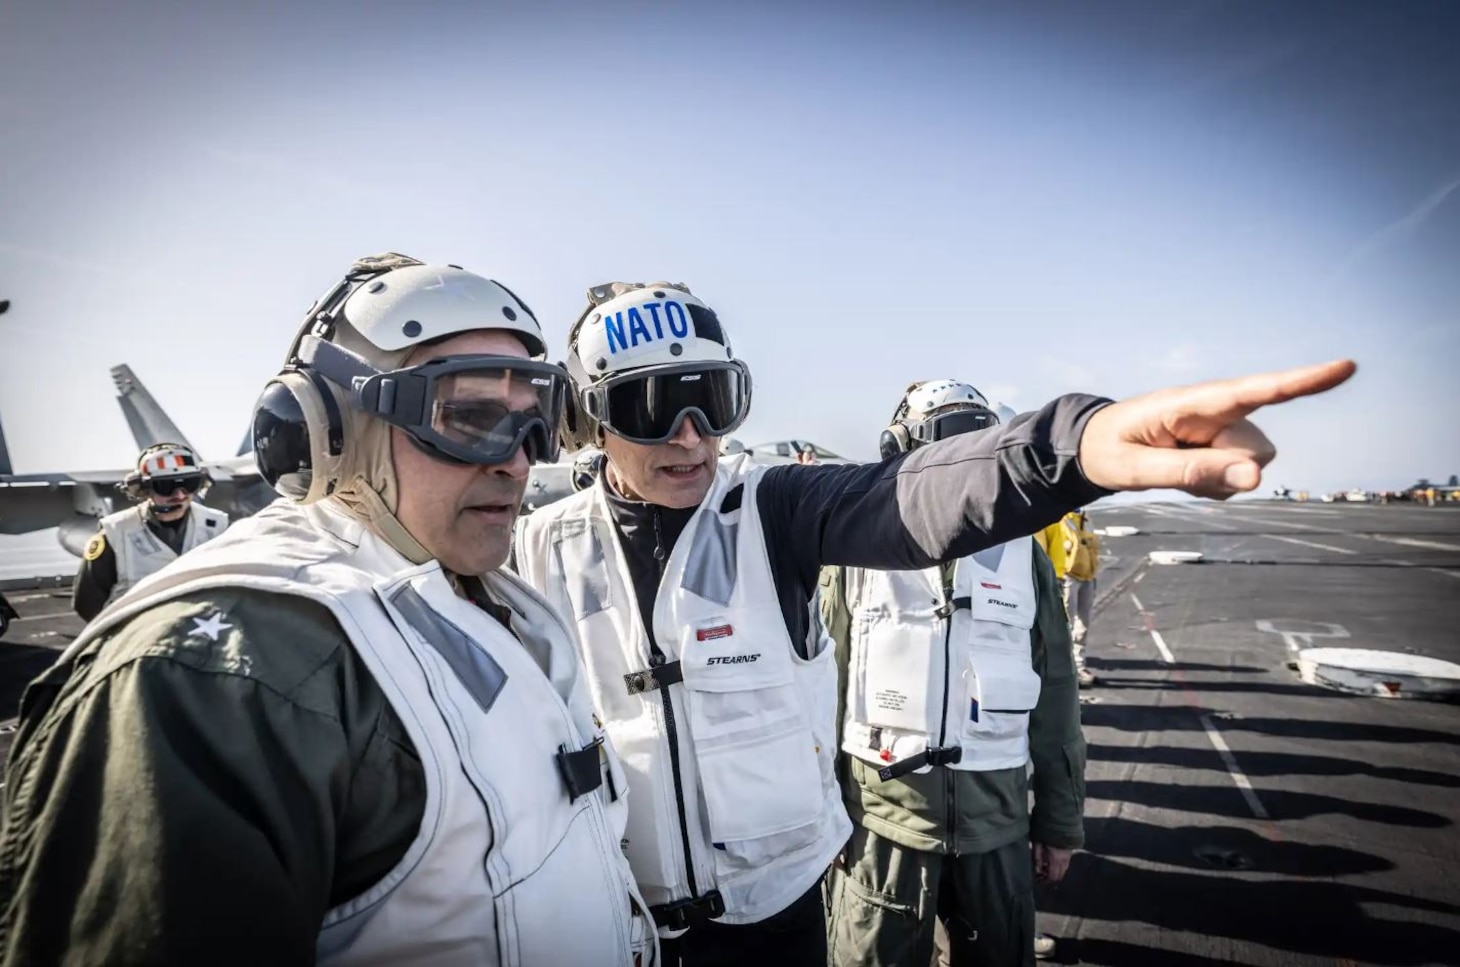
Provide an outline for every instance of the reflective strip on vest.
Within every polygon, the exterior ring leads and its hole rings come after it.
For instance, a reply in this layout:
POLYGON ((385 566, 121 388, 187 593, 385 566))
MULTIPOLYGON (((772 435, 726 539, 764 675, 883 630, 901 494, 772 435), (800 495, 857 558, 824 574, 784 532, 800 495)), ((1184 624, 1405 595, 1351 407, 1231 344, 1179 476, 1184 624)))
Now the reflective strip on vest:
MULTIPOLYGON (((302 509, 280 501, 242 522, 108 608, 67 651, 69 657, 108 628, 168 599, 209 588, 243 588, 308 597, 327 607, 400 719, 421 762, 426 788, 421 827, 399 864, 365 892, 326 913, 316 948, 320 965, 389 965, 407 963, 444 967, 489 964, 647 965, 658 959, 655 933, 621 851, 627 807, 612 791, 626 788, 623 772, 595 717, 568 627, 543 599, 511 572, 497 571, 483 578, 492 598, 513 610, 512 631, 456 593, 436 563, 415 567, 328 501, 302 509), (587 794, 573 795, 560 764, 562 755, 596 747, 603 758, 603 781, 587 794)), ((580 784, 586 779, 578 757, 574 774, 580 784)))

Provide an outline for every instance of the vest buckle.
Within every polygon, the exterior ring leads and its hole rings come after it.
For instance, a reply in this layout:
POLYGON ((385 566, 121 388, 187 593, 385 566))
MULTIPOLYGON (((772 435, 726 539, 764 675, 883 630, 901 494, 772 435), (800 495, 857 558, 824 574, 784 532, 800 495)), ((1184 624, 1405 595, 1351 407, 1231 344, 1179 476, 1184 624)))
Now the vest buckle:
POLYGON ((570 795, 570 801, 575 802, 581 797, 598 789, 604 782, 602 766, 603 742, 601 736, 582 749, 570 752, 567 745, 560 745, 556 760, 570 795))
POLYGON ((719 890, 713 890, 698 896, 650 907, 650 912, 657 926, 677 930, 687 929, 697 923, 717 918, 725 914, 725 905, 719 890))
POLYGON ((945 766, 961 762, 963 750, 960 745, 940 748, 931 748, 927 750, 927 764, 934 766, 945 766))
POLYGON ((628 693, 633 695, 666 687, 683 681, 683 672, 681 663, 677 661, 629 673, 623 676, 628 693))

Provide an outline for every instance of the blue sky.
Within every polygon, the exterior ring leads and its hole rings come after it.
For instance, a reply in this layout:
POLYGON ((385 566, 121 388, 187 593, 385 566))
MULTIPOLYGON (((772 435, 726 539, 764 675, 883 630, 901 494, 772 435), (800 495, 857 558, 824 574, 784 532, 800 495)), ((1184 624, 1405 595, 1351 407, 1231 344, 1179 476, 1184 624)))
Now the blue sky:
POLYGON ((1069 390, 1122 396, 1165 385, 1352 355, 1362 367, 1351 385, 1260 419, 1281 448, 1267 482, 1316 489, 1396 487, 1460 472, 1454 369, 1460 350, 1460 67, 1452 55, 1460 8, 1442 3, 1285 5, 1251 3, 777 4, 113 4, 12 4, 0 17, 0 294, 14 305, 0 321, 0 415, 18 471, 122 466, 135 456, 106 369, 127 361, 206 456, 231 454, 304 309, 358 255, 390 249, 462 265, 506 282, 536 310, 557 355, 589 285, 613 279, 684 281, 718 310, 757 383, 746 443, 794 435, 866 459, 902 390, 911 380, 952 375, 1022 411, 1069 390))

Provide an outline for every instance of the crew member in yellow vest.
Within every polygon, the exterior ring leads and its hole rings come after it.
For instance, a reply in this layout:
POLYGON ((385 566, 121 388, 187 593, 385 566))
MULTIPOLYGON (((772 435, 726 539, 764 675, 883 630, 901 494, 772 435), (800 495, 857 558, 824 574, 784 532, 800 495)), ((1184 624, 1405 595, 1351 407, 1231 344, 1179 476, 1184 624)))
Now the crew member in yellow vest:
POLYGON ((1056 578, 1062 582, 1065 576, 1067 563, 1064 548, 1064 529, 1062 521, 1057 521, 1032 535, 1033 539, 1046 554, 1049 558, 1056 578))
POLYGON ((161 443, 142 450, 135 469, 119 486, 137 505, 102 518, 98 532, 87 544, 73 586, 73 608, 87 621, 141 580, 158 571, 187 552, 224 533, 230 521, 227 515, 194 500, 206 493, 207 476, 190 447, 172 443, 161 443))
POLYGON ((1087 687, 1097 683, 1097 678, 1086 667, 1085 648, 1096 590, 1096 577, 1099 566, 1099 538, 1093 531, 1088 515, 1081 509, 1066 515, 1061 522, 1063 533, 1062 545, 1066 564, 1063 586, 1065 607, 1068 615, 1080 687, 1087 687))

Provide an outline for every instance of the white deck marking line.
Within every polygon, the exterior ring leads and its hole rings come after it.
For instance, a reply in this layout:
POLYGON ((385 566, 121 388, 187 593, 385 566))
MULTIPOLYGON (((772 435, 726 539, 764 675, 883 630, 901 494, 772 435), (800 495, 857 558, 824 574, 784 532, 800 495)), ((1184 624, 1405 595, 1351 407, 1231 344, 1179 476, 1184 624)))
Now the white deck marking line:
POLYGON ((1153 640, 1165 661, 1169 664, 1175 664, 1174 656, 1166 644, 1160 633, 1152 627, 1149 632, 1153 640))
POLYGON ((1367 539, 1408 546, 1431 549, 1460 551, 1460 545, 1436 541, 1430 541, 1410 538, 1392 537, 1360 534, 1355 536, 1363 537, 1367 539))
POLYGON ((1208 737, 1222 759, 1230 775, 1252 811, 1257 818, 1264 820, 1270 819, 1247 778, 1238 765, 1226 742, 1207 715, 1201 715, 1200 718, 1208 737))
POLYGON ((51 618, 57 618, 75 615, 74 611, 69 610, 65 611, 34 615, 24 615, 13 620, 12 623, 17 623, 22 621, 39 620, 51 618))
POLYGON ((1290 543, 1344 554, 1353 555, 1359 553, 1351 549, 1280 535, 1264 534, 1258 536, 1268 539, 1290 543))
POLYGON ((1155 628, 1142 604, 1135 594, 1131 592, 1129 596, 1138 613, 1147 617, 1146 628, 1163 659, 1166 663, 1174 665, 1175 661, 1174 656, 1161 635, 1155 628))
POLYGON ((1440 568, 1425 568, 1428 570, 1438 574, 1442 574, 1453 578, 1460 579, 1460 571, 1448 570, 1440 568))

